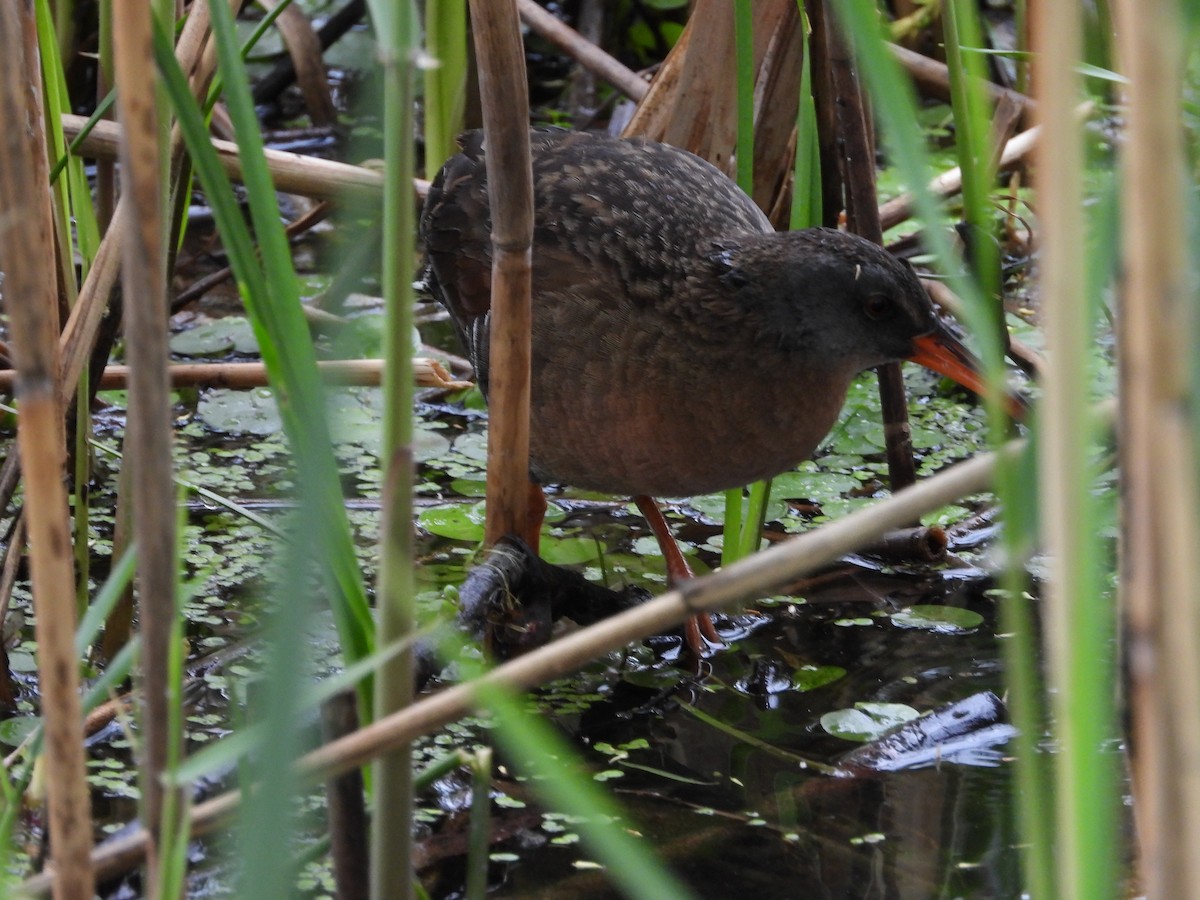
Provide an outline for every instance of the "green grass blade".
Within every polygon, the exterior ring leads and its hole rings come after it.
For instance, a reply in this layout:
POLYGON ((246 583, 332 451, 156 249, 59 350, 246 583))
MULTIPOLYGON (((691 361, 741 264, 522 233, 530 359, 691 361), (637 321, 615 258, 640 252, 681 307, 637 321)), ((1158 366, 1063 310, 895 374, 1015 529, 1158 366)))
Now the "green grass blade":
MULTIPOLYGON (((166 31, 159 27, 154 38, 156 58, 194 165, 216 219, 271 380, 286 433, 295 458, 298 482, 304 486, 300 499, 308 517, 323 524, 320 537, 332 608, 347 659, 353 660, 369 654, 373 639, 373 624, 352 543, 324 414, 325 402, 311 341, 300 309, 298 285, 290 257, 244 77, 231 80, 241 89, 229 92, 241 99, 230 103, 230 112, 238 131, 252 216, 262 251, 261 265, 229 182, 210 143, 202 117, 175 60, 166 31), (255 128, 246 127, 247 116, 255 128)), ((219 50, 222 65, 243 72, 236 48, 219 50)), ((228 41, 218 39, 219 49, 228 41)), ((225 14, 214 13, 214 21, 225 14)))
POLYGON ((431 180, 443 163, 457 151, 456 136, 461 131, 466 98, 468 57, 467 0, 427 0, 425 7, 426 52, 434 62, 424 70, 425 174, 431 180))
MULTIPOLYGON (((754 101, 756 73, 754 63, 754 6, 751 0, 735 0, 733 6, 735 49, 737 127, 736 182, 746 194, 753 196, 755 129, 754 101)), ((727 565, 756 551, 759 545, 770 488, 770 480, 749 485, 749 504, 743 509, 743 490, 739 488, 728 491, 726 497, 721 564, 727 565)))

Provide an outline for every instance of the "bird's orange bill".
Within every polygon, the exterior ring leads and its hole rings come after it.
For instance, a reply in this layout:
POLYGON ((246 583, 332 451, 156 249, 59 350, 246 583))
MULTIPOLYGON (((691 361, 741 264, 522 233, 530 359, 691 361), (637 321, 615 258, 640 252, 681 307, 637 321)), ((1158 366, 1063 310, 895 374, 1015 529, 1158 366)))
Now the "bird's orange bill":
MULTIPOLYGON (((974 355, 949 333, 939 330, 915 339, 913 353, 908 359, 947 377, 983 397, 987 392, 986 383, 981 373, 981 365, 974 355)), ((1029 407, 1021 397, 1007 391, 1004 398, 1005 410, 1016 420, 1023 421, 1029 407)))

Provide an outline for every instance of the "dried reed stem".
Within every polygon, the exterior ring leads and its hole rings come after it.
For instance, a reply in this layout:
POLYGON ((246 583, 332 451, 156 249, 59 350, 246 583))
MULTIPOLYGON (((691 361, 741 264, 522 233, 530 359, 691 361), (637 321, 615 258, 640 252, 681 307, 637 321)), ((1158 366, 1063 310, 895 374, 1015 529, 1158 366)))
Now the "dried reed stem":
POLYGON ((493 261, 489 364, 489 451, 487 481, 487 541, 491 544, 507 533, 527 534, 528 504, 531 290, 531 248, 533 229, 533 194, 528 123, 528 101, 523 52, 515 0, 471 0, 470 7, 473 23, 487 146, 486 161, 492 225, 493 261))
POLYGON ((87 788, 77 659, 74 648, 76 613, 71 531, 64 479, 66 452, 63 413, 58 386, 58 297, 48 164, 33 2, 0 3, 0 211, 0 246, 4 246, 4 297, 18 374, 17 394, 22 414, 17 438, 25 463, 25 504, 38 649, 39 684, 44 733, 52 865, 56 876, 55 896, 65 898, 85 898, 93 895, 90 798, 87 788))
POLYGON ((1124 275, 1120 340, 1123 533, 1121 592, 1128 626, 1127 656, 1133 723, 1133 762, 1135 806, 1144 891, 1150 897, 1184 897, 1200 895, 1200 856, 1194 847, 1200 824, 1200 609, 1195 588, 1200 581, 1200 524, 1197 520, 1197 428, 1193 384, 1196 299, 1186 207, 1192 186, 1187 174, 1180 117, 1184 25, 1176 3, 1123 1, 1116 3, 1122 68, 1129 78, 1123 195, 1124 275))

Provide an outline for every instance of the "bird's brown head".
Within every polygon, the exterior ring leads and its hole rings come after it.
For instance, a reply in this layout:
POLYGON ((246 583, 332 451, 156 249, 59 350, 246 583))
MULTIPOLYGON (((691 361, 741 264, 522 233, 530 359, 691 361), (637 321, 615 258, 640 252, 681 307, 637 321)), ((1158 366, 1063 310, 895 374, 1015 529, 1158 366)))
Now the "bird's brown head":
POLYGON ((913 356, 915 339, 937 330, 937 322, 930 300, 911 267, 873 243, 851 234, 823 227, 797 231, 750 236, 720 243, 714 256, 726 294, 737 304, 740 313, 756 321, 763 341, 776 344, 780 349, 810 355, 832 368, 860 370, 913 356))
MULTIPOLYGON (((776 344, 781 350, 809 354, 826 368, 852 374, 880 364, 907 359, 946 376, 978 394, 987 390, 976 358, 940 324, 928 295, 911 267, 877 245, 855 235, 824 227, 790 232, 758 235, 720 243, 713 258, 728 296, 734 297, 742 314, 758 319, 761 339, 776 344)), ((1009 406, 1017 410, 1021 403, 1014 398, 1009 406)))

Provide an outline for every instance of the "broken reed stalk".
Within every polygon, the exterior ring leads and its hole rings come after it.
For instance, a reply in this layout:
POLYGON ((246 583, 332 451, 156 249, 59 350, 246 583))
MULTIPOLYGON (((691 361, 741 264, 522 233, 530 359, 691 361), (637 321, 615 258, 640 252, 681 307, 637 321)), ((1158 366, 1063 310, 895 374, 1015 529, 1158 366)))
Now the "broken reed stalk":
POLYGON ((5 248, 4 300, 19 376, 17 388, 22 411, 18 439, 25 462, 25 511, 38 648, 39 689, 45 737, 44 752, 52 865, 57 875, 56 897, 72 898, 93 896, 93 877, 89 858, 92 824, 83 739, 78 663, 74 647, 76 613, 71 531, 64 477, 66 454, 64 420, 59 386, 57 281, 42 92, 33 3, 0 4, 0 209, 0 245, 5 248))
MULTIPOLYGON (((1034 126, 1014 136, 1004 144, 999 157, 999 169, 1006 170, 1023 163, 1036 146, 1040 133, 1040 126, 1034 126)), ((881 228, 886 230, 910 218, 913 213, 913 194, 905 193, 882 204, 879 209, 881 228)), ((962 190, 962 168, 956 167, 939 175, 930 181, 928 189, 931 193, 941 196, 950 196, 962 190)))
MULTIPOLYGON (((383 176, 374 169, 310 157, 284 151, 265 149, 265 156, 275 184, 278 190, 319 199, 337 200, 350 198, 377 199, 382 189, 383 176)), ((118 153, 120 128, 115 122, 99 121, 77 147, 77 155, 97 159, 115 159, 118 153)), ((241 182, 242 168, 235 142, 214 139, 213 143, 224 169, 231 179, 241 182)), ((72 141, 81 135, 88 120, 84 116, 62 115, 64 132, 72 141)), ((428 181, 414 178, 414 189, 422 198, 428 189, 428 181)))
POLYGON ((533 194, 525 65, 515 0, 470 0, 483 110, 489 197, 492 220, 492 286, 489 363, 489 415, 486 541, 491 544, 506 534, 528 534, 528 507, 531 292, 531 247, 533 231, 533 194))
MULTIPOLYGON (((951 93, 949 69, 947 65, 917 52, 895 44, 888 44, 888 49, 904 67, 923 94, 949 102, 951 93)), ((1033 99, 1022 93, 988 82, 985 87, 991 99, 998 102, 1004 98, 1020 107, 1023 112, 1031 112, 1035 110, 1036 105, 1033 99)))
MULTIPOLYGON (((245 389, 268 386, 265 364, 258 362, 238 362, 234 363, 184 363, 170 365, 166 371, 171 387, 214 387, 234 389, 245 389)), ((326 360, 318 362, 318 368, 327 383, 349 386, 379 386, 385 361, 379 359, 353 359, 349 360, 326 360)), ((416 357, 412 359, 414 380, 418 387, 457 390, 469 388, 473 382, 456 380, 437 359, 416 357)), ((98 380, 98 390, 123 390, 130 385, 130 366, 114 364, 106 367, 98 380)), ((3 369, 0 373, 0 392, 12 391, 16 381, 16 371, 3 369)))

